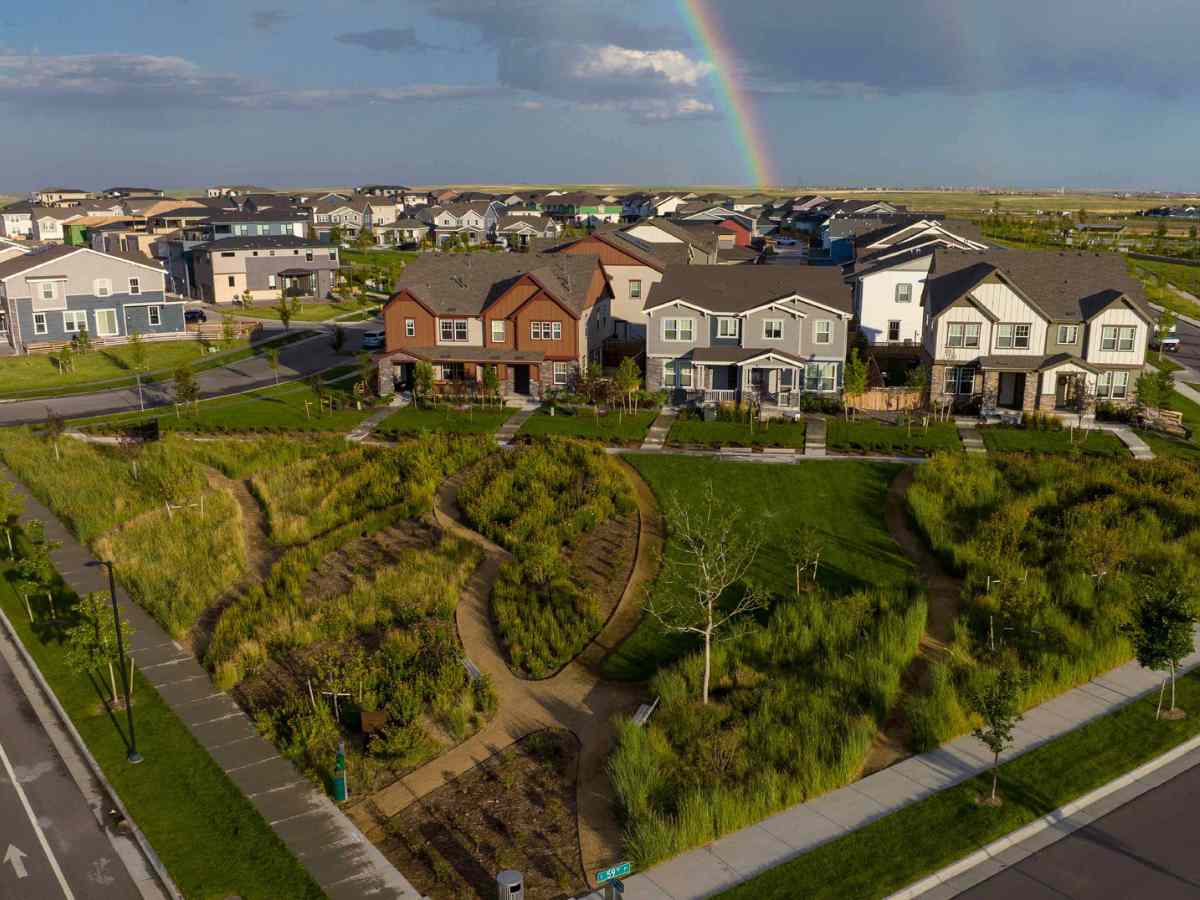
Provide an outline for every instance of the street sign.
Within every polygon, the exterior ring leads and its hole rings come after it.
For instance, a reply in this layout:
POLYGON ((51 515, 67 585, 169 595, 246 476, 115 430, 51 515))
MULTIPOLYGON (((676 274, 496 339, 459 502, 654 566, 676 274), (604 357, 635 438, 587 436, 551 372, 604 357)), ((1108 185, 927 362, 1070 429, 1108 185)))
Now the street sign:
POLYGON ((623 862, 611 867, 597 872, 596 877, 597 884, 600 884, 629 875, 632 870, 631 862, 623 862))

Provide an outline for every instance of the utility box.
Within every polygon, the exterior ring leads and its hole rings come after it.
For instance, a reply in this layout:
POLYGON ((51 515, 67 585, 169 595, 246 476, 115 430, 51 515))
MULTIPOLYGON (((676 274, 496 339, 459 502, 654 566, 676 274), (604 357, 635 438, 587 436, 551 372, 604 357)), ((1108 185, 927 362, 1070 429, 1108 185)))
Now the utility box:
POLYGON ((504 870, 497 874, 497 900, 524 900, 523 881, 522 873, 515 870, 504 870))

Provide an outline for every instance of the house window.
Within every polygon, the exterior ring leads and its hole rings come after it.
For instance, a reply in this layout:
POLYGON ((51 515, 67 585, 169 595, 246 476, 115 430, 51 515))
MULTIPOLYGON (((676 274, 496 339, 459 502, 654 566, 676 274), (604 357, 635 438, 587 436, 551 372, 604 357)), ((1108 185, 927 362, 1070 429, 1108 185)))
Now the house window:
POLYGON ((662 337, 663 341, 690 342, 694 340, 694 319, 682 319, 668 318, 662 320, 662 337))
POLYGON ((110 337, 119 334, 118 320, 115 309, 98 309, 94 311, 97 335, 103 337, 110 337))
POLYGON ((887 338, 889 342, 896 342, 900 340, 901 330, 901 320, 888 320, 887 338))
POLYGON ((312 262, 314 258, 313 254, 310 250, 308 253, 307 251, 305 255, 306 257, 306 261, 312 262))
POLYGON ((642 295, 642 283, 640 279, 631 279, 629 282, 629 297, 632 299, 639 299, 642 295))
POLYGON ((273 289, 277 287, 277 276, 274 274, 268 274, 268 287, 273 289))
POLYGON ((235 253, 231 251, 222 251, 220 255, 224 258, 231 258, 235 257, 235 253))
POLYGON ((329 254, 329 259, 331 260, 335 260, 337 259, 337 255, 336 251, 330 251, 329 254))
POLYGON ((765 319, 763 322, 763 340, 781 340, 783 337, 783 320, 779 319, 765 319))
POLYGON ((1029 349, 1031 325, 1027 323, 1002 323, 997 325, 996 344, 996 349, 1029 349))
POLYGON ((34 334, 45 335, 48 331, 47 324, 47 317, 45 313, 33 313, 34 334))
POLYGON ((54 282, 43 282, 40 286, 40 296, 42 301, 51 302, 55 300, 56 296, 56 290, 54 282))
POLYGON ((563 362, 553 362, 553 383, 560 386, 568 383, 570 364, 563 362))
POLYGON ((148 318, 148 322, 150 326, 159 326, 161 323, 161 312, 160 307, 156 306, 147 306, 148 318))
POLYGON ((669 388, 676 387, 675 362, 671 360, 665 360, 663 366, 662 387, 669 388))
POLYGON ((552 340, 556 341, 561 340, 562 330, 561 322, 537 321, 530 322, 530 332, 532 340, 544 340, 548 341, 552 340))
POLYGON ((898 283, 895 287, 895 303, 907 303, 911 302, 912 296, 912 285, 909 283, 898 283))
POLYGON ((112 294, 111 279, 96 279, 93 283, 93 294, 97 297, 107 297, 112 294))
POLYGON ((415 337, 415 320, 411 318, 406 318, 404 327, 405 329, 405 337, 415 337))
POLYGON ((738 319, 730 317, 720 317, 717 321, 717 336, 720 338, 731 338, 736 339, 738 336, 738 319))
POLYGON ((76 333, 87 330, 88 326, 87 312, 84 310, 78 310, 74 311, 64 311, 63 316, 64 330, 68 333, 76 333))
POLYGON ((814 343, 826 345, 832 343, 832 320, 817 320, 814 324, 814 343))
POLYGON ((1106 371, 1099 375, 1097 381, 1096 394, 1098 398, 1122 399, 1127 398, 1129 373, 1125 371, 1106 371))
POLYGON ((809 391, 830 392, 836 390, 837 368, 837 363, 807 363, 805 373, 805 389, 809 391))
POLYGON ((692 366, 686 361, 681 360, 677 361, 676 370, 678 381, 678 386, 681 388, 691 389, 694 384, 694 371, 692 366))
POLYGON ((454 362, 452 363, 445 363, 441 365, 442 373, 442 379, 448 381, 467 381, 465 364, 461 362, 454 362))
POLYGON ((1057 342, 1060 344, 1075 344, 1078 336, 1078 326, 1074 325, 1058 325, 1058 331, 1057 342))
POLYGON ((505 333, 505 322, 502 320, 492 320, 490 328, 491 330, 491 339, 493 343, 502 343, 506 340, 505 333))
POLYGON ((236 287, 236 280, 234 275, 228 275, 227 278, 227 283, 229 287, 236 287))
POLYGON ((980 345, 980 323, 948 323, 947 330, 947 348, 968 348, 977 349, 980 345))
POLYGON ((974 369, 970 367, 949 367, 945 370, 944 393, 950 395, 964 395, 973 393, 974 377, 974 369))
POLYGON ((444 319, 439 321, 440 336, 442 341, 447 342, 464 342, 468 340, 468 322, 464 319, 444 319))

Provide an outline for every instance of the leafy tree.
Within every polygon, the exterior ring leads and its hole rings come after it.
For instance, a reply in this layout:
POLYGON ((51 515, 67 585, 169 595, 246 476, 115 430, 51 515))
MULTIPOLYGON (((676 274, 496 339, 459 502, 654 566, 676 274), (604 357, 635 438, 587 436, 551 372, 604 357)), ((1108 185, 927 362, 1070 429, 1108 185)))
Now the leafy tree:
POLYGON ((241 302, 244 308, 251 306, 252 302, 252 294, 248 288, 243 290, 242 294, 240 296, 241 302))
POLYGON ((298 317, 302 311, 303 307, 303 296, 299 293, 294 293, 291 298, 290 305, 292 316, 294 318, 298 317))
MULTIPOLYGON (((677 495, 668 502, 668 517, 678 552, 664 557, 661 588, 647 606, 647 610, 667 631, 701 636, 703 642, 704 664, 702 703, 708 705, 711 674, 711 648, 725 628, 751 612, 765 608, 767 600, 758 590, 746 584, 745 580, 762 544, 761 536, 740 521, 738 509, 722 503, 716 496, 710 482, 705 485, 697 510, 688 509, 677 495)), ((731 628, 732 636, 737 636, 741 630, 731 628)))
POLYGON ((982 719, 982 724, 973 730, 973 736, 984 744, 993 754, 991 804, 998 804, 997 796, 999 756, 1012 745, 1014 728, 1022 718, 1020 707, 1022 680, 1018 673, 1008 668, 1000 670, 982 686, 970 692, 968 697, 971 710, 982 719))
POLYGON ((220 345, 223 350, 230 350, 235 346, 237 339, 237 332, 233 320, 228 317, 222 317, 220 345))
MULTIPOLYGON (((101 671, 107 667, 109 677, 110 699, 115 703, 118 698, 114 666, 122 664, 117 652, 117 638, 116 625, 108 596, 102 592, 92 592, 81 598, 76 608, 79 619, 68 631, 66 637, 66 659, 73 669, 81 671, 101 671)), ((132 636, 132 629, 127 620, 121 616, 120 623, 122 639, 127 646, 132 636)))
POLYGON ((849 398, 860 396, 865 393, 867 388, 868 372, 867 363, 862 358, 857 348, 851 351, 850 356, 845 365, 844 376, 844 391, 847 401, 844 405, 848 418, 850 406, 849 398))
POLYGON ((1147 408, 1160 409, 1168 407, 1174 394, 1174 373, 1158 370, 1143 372, 1137 379, 1136 388, 1138 403, 1147 408))
POLYGON ((60 374, 65 374, 69 371, 74 371, 74 355, 70 343, 62 347, 56 358, 60 374))
POLYGON ((334 225, 330 230, 329 235, 331 245, 338 246, 342 245, 343 233, 340 225, 334 225))
POLYGON ((72 339, 72 344, 75 350, 82 354, 86 354, 92 350, 92 346, 90 336, 86 328, 81 328, 72 339))
POLYGON ((269 367, 272 371, 274 376, 275 384, 279 385, 279 350, 275 347, 269 347, 264 350, 263 354, 269 367))
POLYGON ((804 573, 811 570, 811 578, 815 582, 824 541, 815 527, 808 524, 802 524, 793 531, 787 544, 786 552, 793 565, 795 577, 795 590, 798 597, 801 593, 801 580, 804 573))
POLYGON ((293 316, 292 309, 285 296, 281 293, 276 310, 283 325, 286 331, 290 331, 290 322, 293 316))
POLYGON ((929 385, 929 368, 925 365, 917 365, 908 370, 906 377, 906 385, 908 388, 922 392, 922 396, 929 385))
POLYGON ((364 394, 371 394, 372 376, 375 365, 374 361, 370 352, 365 350, 359 352, 357 355, 359 382, 363 387, 364 394))
POLYGON ((1169 673, 1163 682, 1156 711, 1156 720, 1160 717, 1163 698, 1168 679, 1171 687, 1171 704, 1167 715, 1172 718, 1180 717, 1181 713, 1176 707, 1175 675, 1181 660, 1194 650, 1194 625, 1200 617, 1194 595, 1175 584, 1167 584, 1165 579, 1143 590, 1130 622, 1123 626, 1123 630, 1130 638, 1139 664, 1145 668, 1169 673))
POLYGON ((61 456, 59 448, 59 440, 66 429, 65 421, 61 415, 47 407, 47 417, 45 423, 45 435, 52 445, 55 453, 56 460, 60 460, 61 456))
POLYGON ((354 245, 358 248, 364 251, 376 245, 376 239, 374 234, 370 229, 364 228, 359 231, 354 240, 354 245))
POLYGON ((340 325, 336 325, 332 333, 331 340, 331 345, 335 352, 340 354, 344 346, 346 337, 345 329, 340 325))
POLYGON ((140 332, 134 331, 129 335, 128 342, 128 354, 130 363, 135 372, 140 372, 145 370, 148 365, 148 354, 145 342, 140 332))
POLYGON ((641 373, 633 358, 628 356, 623 358, 614 376, 614 384, 618 393, 623 399, 624 404, 632 411, 633 407, 633 395, 641 388, 641 373))
POLYGON ((10 529, 15 528, 23 505, 13 490, 12 485, 5 481, 0 481, 0 529, 5 530, 5 540, 9 555, 13 556, 13 548, 10 529))
POLYGON ((495 365, 489 365, 484 367, 482 375, 482 384, 486 395, 490 398, 494 398, 499 402, 500 388, 500 380, 495 365))
POLYGON ((200 391, 195 375, 189 366, 181 365, 174 372, 175 396, 176 402, 185 405, 191 404, 194 410, 198 409, 198 403, 200 391))
POLYGON ((415 364, 414 371, 414 400, 419 407, 420 400, 433 394, 434 376, 432 364, 427 361, 420 361, 415 364))
POLYGON ((25 551, 16 566, 17 580, 23 594, 27 597, 35 592, 45 591, 50 596, 49 590, 56 573, 51 556, 52 551, 60 546, 60 542, 50 540, 46 538, 43 522, 31 519, 24 527, 27 542, 25 551))

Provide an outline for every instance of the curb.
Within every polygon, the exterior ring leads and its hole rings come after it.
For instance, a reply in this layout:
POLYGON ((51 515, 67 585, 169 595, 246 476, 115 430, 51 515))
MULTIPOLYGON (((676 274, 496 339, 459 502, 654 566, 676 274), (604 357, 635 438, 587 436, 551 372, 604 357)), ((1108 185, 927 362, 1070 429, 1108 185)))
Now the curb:
POLYGON ((166 893, 174 900, 185 900, 167 872, 161 861, 111 785, 42 674, 5 613, 0 609, 0 621, 8 638, 12 641, 25 665, 69 735, 77 750, 105 792, 109 800, 124 818, 135 840, 166 893))
MULTIPOLYGON (((1133 770, 992 842, 971 854, 888 896, 884 900, 912 900, 1018 845, 1023 841, 1050 828, 1060 830, 1059 840, 1090 824, 1093 819, 1071 819, 1075 814, 1191 752, 1200 748, 1200 734, 1133 770)), ((1144 793, 1153 789, 1153 785, 1146 785, 1144 793)))

